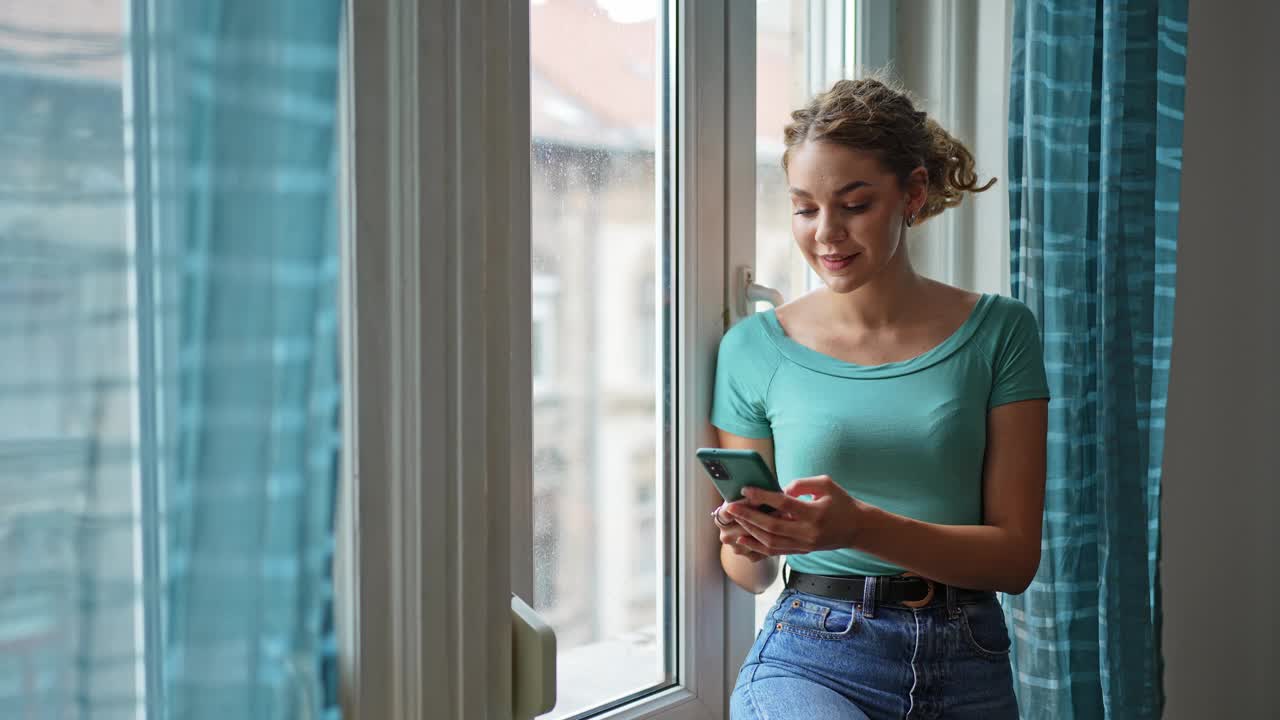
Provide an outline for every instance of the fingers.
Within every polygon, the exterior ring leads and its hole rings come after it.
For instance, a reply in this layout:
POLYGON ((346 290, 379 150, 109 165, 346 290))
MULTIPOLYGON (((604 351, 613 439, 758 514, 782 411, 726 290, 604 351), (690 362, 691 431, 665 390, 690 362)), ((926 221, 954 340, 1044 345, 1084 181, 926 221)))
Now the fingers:
POLYGON ((731 528, 720 529, 720 542, 729 546, 732 552, 737 555, 746 557, 753 562, 757 562, 766 556, 749 548, 743 541, 750 539, 750 535, 741 526, 734 523, 731 528))
MULTIPOLYGON (((768 550, 757 540, 749 536, 739 539, 740 546, 750 552, 764 556, 769 554, 768 550)), ((734 547, 736 553, 739 547, 734 547)))
POLYGON ((725 513, 725 519, 730 522, 729 526, 719 528, 719 536, 722 544, 736 545, 736 541, 740 538, 748 534, 747 530, 740 524, 735 521, 725 513))
POLYGON ((739 539, 727 544, 735 555, 746 557, 753 560, 758 559, 761 554, 751 549, 739 539))
POLYGON ((763 490, 758 488, 744 488, 744 494, 750 502, 749 507, 761 505, 768 505, 779 511, 792 515, 803 517, 809 510, 807 502, 797 499, 786 494, 763 490))
POLYGON ((844 492, 844 490, 827 475, 796 479, 783 490, 786 495, 793 498, 804 495, 812 495, 816 497, 821 497, 844 492))
MULTIPOLYGON (((747 532, 740 542, 752 549, 768 555, 772 555, 809 552, 812 548, 806 546, 806 539, 791 537, 765 529, 743 518, 739 524, 747 532)), ((799 523, 789 523, 787 524, 801 529, 800 534, 808 533, 806 525, 799 523)), ((769 517, 756 512, 756 516, 769 517)))
MULTIPOLYGON (((796 535, 805 536, 807 524, 797 523, 795 515, 780 509, 768 515, 754 508, 750 498, 723 503, 718 510, 722 521, 729 523, 729 527, 718 527, 721 544, 727 544, 736 555, 747 557, 754 562, 766 557, 805 551, 796 539, 785 536, 788 530, 796 535), (797 531, 791 526, 801 526, 797 531)), ((790 499, 779 495, 784 501, 790 499)), ((804 505, 803 501, 793 501, 804 505)))
POLYGON ((722 530, 722 541, 732 544, 736 553, 739 545, 763 556, 809 553, 817 549, 820 536, 820 527, 832 503, 817 499, 847 493, 827 475, 794 480, 781 494, 751 487, 743 489, 745 499, 722 505, 721 517, 735 526, 732 530, 722 530), (773 513, 764 513, 755 508, 759 505, 769 505, 778 511, 773 513), (799 500, 797 496, 814 495, 815 501, 799 500))
MULTIPOLYGON (((732 546, 736 551, 738 547, 743 547, 764 556, 776 556, 786 554, 796 554, 809 552, 814 548, 806 548, 802 539, 792 538, 773 532, 754 524, 740 514, 735 520, 733 528, 721 530, 721 542, 732 546)), ((800 527, 798 534, 804 535, 808 533, 808 524, 795 522, 790 520, 775 520, 772 516, 744 507, 736 511, 740 513, 747 513, 753 518, 764 518, 763 522, 781 522, 788 526, 800 527)))
POLYGON ((728 527, 731 527, 736 524, 732 517, 724 512, 727 503, 721 503, 711 514, 715 525, 722 530, 728 527))
POLYGON ((754 552, 764 556, 778 556, 792 554, 800 554, 806 551, 798 548, 770 545, 751 535, 747 535, 739 540, 742 546, 747 548, 754 552))
POLYGON ((813 533, 812 524, 804 517, 797 517, 795 513, 778 512, 767 514, 747 506, 729 507, 724 511, 725 515, 759 539, 766 535, 797 540, 808 540, 813 533))

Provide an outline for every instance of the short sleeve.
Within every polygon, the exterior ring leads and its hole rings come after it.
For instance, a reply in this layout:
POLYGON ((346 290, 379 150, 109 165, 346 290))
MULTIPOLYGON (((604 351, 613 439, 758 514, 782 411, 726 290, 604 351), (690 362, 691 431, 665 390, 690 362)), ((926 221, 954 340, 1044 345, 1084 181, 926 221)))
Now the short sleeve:
POLYGON ((779 361, 777 349, 765 335, 758 316, 751 316, 739 322, 726 333, 719 346, 710 424, 741 437, 764 438, 773 436, 765 401, 770 383, 779 361))
POLYGON ((1034 315, 1026 305, 1011 299, 1010 321, 995 354, 992 387, 989 398, 988 408, 1023 400, 1049 398, 1050 394, 1044 363, 1041 335, 1038 323, 1034 315))

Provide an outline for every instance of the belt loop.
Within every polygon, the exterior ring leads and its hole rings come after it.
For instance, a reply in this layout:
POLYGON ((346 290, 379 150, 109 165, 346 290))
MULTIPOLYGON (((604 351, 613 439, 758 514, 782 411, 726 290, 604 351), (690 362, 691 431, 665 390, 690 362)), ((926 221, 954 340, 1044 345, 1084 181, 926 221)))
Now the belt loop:
POLYGON ((877 577, 868 575, 864 579, 863 608, 863 616, 868 619, 874 618, 876 609, 876 603, 877 577))
POLYGON ((953 619, 958 618, 960 611, 958 605, 955 588, 948 583, 945 587, 946 610, 948 618, 953 619))

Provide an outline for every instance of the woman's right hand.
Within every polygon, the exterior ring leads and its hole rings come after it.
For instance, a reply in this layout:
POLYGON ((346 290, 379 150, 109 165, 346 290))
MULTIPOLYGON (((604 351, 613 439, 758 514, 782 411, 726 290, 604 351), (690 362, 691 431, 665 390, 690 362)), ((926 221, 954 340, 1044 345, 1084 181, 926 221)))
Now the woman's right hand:
MULTIPOLYGON (((729 546, 732 552, 736 555, 742 556, 754 563, 763 559, 768 556, 752 550, 738 542, 740 538, 750 534, 734 520, 722 513, 722 509, 733 503, 724 502, 716 511, 717 526, 721 543, 729 546)), ((734 503, 741 503, 746 500, 739 500, 734 503)))

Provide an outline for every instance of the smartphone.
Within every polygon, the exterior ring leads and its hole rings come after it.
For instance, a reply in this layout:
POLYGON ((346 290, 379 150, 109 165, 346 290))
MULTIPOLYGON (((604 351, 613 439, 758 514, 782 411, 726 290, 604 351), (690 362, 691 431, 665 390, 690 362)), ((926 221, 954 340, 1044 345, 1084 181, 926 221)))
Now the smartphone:
MULTIPOLYGON (((699 448, 695 454, 701 463, 719 492, 726 501, 732 502, 743 498, 742 488, 749 485, 781 494, 782 490, 773 472, 760 454, 754 450, 742 449, 699 448)), ((772 513, 776 509, 766 504, 761 504, 758 509, 766 513, 772 513)))

